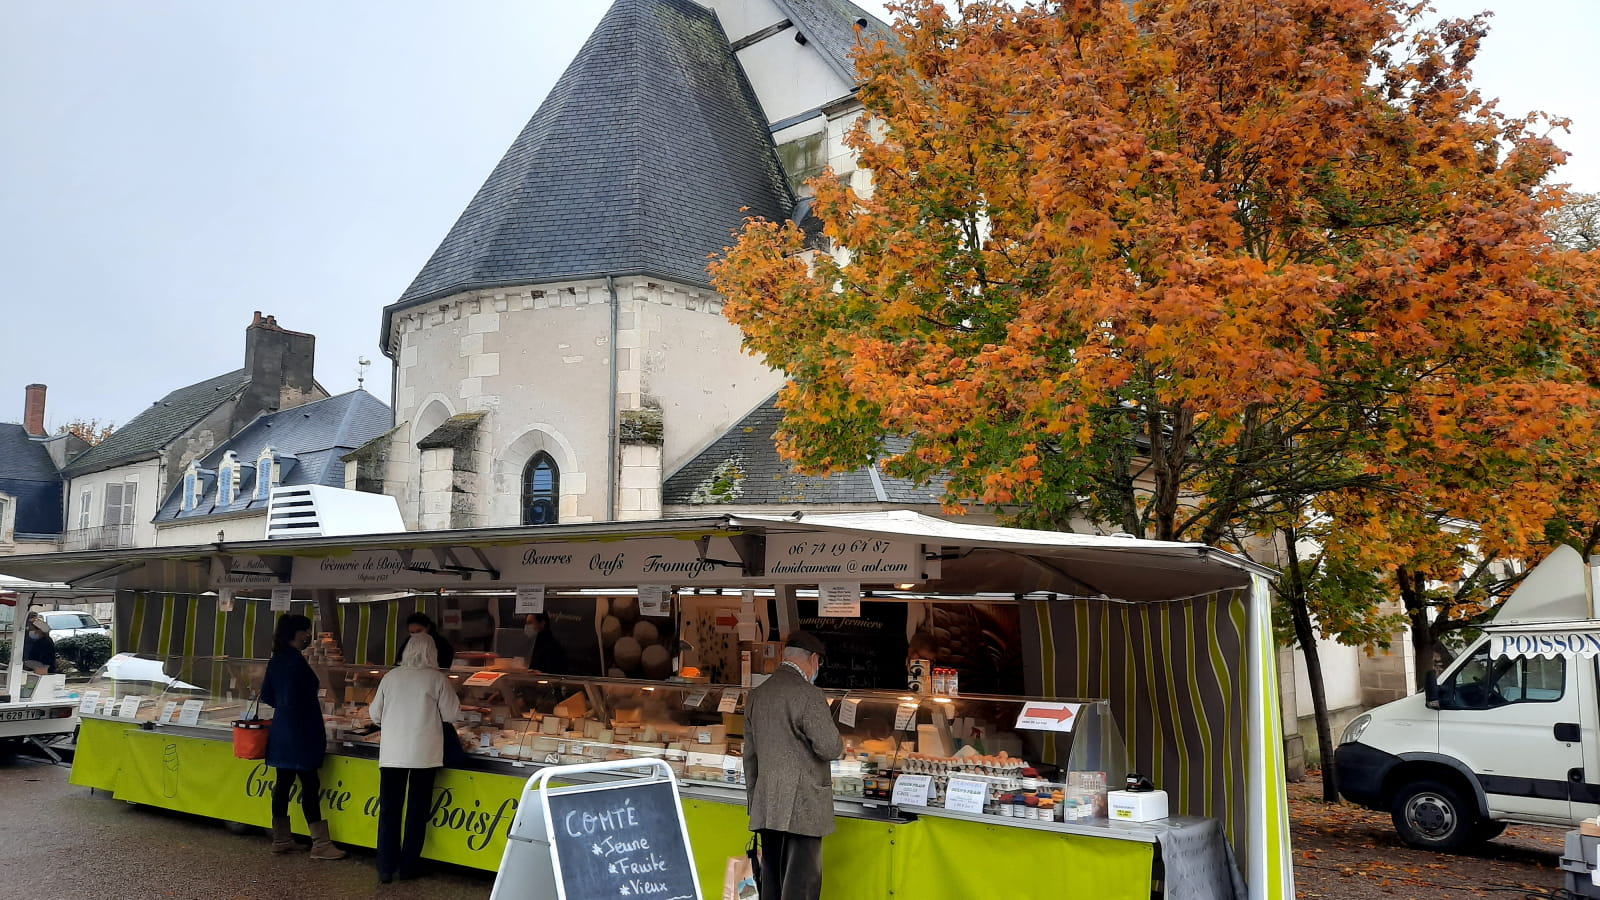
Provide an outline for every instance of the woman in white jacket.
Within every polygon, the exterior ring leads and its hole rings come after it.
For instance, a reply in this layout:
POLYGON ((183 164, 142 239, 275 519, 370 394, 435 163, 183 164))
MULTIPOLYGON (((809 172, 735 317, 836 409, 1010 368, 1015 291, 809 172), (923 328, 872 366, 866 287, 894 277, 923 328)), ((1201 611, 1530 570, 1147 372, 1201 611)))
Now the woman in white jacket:
POLYGON ((422 845, 426 834, 435 777, 444 760, 441 722, 454 722, 461 708, 453 684, 437 667, 437 651, 433 639, 427 634, 412 635, 404 648, 401 665, 384 676, 368 709, 372 720, 382 728, 379 758, 380 772, 380 803, 377 844, 377 865, 380 881, 387 884, 396 876, 404 879, 419 876, 422 845))

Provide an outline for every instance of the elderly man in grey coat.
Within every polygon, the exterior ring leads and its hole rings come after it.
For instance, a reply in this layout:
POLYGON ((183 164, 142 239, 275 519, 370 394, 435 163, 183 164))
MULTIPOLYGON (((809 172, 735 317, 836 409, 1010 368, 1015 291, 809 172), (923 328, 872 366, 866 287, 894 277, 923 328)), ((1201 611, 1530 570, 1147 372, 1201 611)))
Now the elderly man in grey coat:
POLYGON ((819 900, 822 886, 822 838, 834 830, 833 797, 829 763, 843 752, 843 742, 822 691, 813 685, 822 661, 823 645, 817 637, 801 630, 789 636, 780 669, 751 692, 747 704, 744 747, 750 829, 760 834, 762 865, 760 891, 761 900, 819 900))

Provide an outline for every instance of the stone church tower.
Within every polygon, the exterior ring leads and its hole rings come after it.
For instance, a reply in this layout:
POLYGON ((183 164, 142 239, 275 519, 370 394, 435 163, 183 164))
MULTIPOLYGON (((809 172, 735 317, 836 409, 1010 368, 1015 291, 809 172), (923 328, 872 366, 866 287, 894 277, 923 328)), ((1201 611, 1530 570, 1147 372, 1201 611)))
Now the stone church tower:
MULTIPOLYGON (((727 246, 745 217, 788 218, 796 204, 763 108, 716 12, 692 0, 617 0, 408 289, 383 314, 382 349, 396 362, 395 430, 352 456, 358 478, 397 497, 409 526, 423 530, 660 517, 663 478, 721 435, 781 386, 782 377, 740 349, 740 333, 725 319, 706 272, 707 257, 727 246)), ((768 3, 733 2, 738 17, 770 17, 782 11, 768 3)))

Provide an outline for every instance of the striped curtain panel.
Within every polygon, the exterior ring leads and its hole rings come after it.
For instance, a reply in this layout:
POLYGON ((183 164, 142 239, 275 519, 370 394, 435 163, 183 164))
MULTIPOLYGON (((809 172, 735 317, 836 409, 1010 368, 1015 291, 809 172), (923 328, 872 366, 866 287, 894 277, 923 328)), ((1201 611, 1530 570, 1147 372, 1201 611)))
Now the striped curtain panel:
MULTIPOLYGON (((267 659, 271 654, 273 631, 278 614, 271 612, 269 600, 236 598, 233 612, 220 612, 215 595, 136 591, 117 591, 115 603, 114 649, 120 653, 133 653, 163 658, 168 675, 209 690, 215 687, 216 667, 207 661, 218 657, 267 659)), ((298 601, 291 604, 291 612, 311 617, 315 628, 317 615, 314 603, 298 601)))
MULTIPOLYGON (((1132 770, 1148 776, 1168 794, 1174 814, 1220 818, 1234 847, 1243 854, 1247 832, 1245 761, 1247 694, 1246 636, 1248 591, 1240 590, 1167 603, 1131 604, 1089 600, 1034 601, 1022 603, 1022 623, 1029 693, 1045 697, 1107 699, 1127 746, 1132 770)), ((1124 773, 1107 772, 1114 788, 1124 773)), ((1064 751, 1057 749, 1054 763, 1065 764, 1064 751)))
POLYGON ((325 631, 338 630, 346 661, 358 665, 393 665, 397 663, 407 628, 404 621, 413 612, 425 612, 438 624, 441 620, 441 602, 437 596, 419 595, 411 597, 380 601, 340 604, 341 622, 338 629, 328 628, 319 629, 325 631))

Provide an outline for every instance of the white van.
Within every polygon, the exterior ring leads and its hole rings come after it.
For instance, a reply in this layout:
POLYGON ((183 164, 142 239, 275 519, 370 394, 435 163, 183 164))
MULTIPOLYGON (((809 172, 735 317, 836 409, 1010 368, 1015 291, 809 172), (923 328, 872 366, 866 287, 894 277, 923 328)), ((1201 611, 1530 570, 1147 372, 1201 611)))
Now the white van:
POLYGON ((1422 693, 1384 705, 1356 718, 1345 730, 1334 760, 1340 793, 1350 802, 1391 813, 1399 835, 1413 846, 1449 851, 1498 836, 1508 822, 1574 827, 1579 820, 1600 814, 1600 688, 1597 684, 1595 655, 1600 652, 1600 625, 1594 611, 1596 573, 1574 549, 1561 547, 1532 571, 1499 611, 1492 626, 1422 693))

